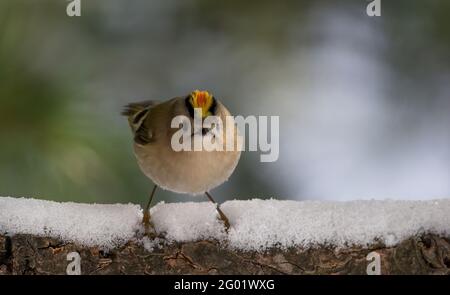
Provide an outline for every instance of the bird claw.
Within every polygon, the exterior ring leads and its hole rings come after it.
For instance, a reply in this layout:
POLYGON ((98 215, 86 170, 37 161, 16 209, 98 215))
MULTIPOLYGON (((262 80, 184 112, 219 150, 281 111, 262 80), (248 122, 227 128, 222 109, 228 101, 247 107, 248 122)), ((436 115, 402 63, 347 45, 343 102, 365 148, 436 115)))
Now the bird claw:
POLYGON ((218 209, 219 214, 219 218, 223 223, 224 224, 226 233, 228 233, 230 228, 230 224, 228 218, 219 210, 218 209))
POLYGON ((157 236, 157 234, 154 228, 154 226, 152 222, 151 223, 151 218, 149 212, 145 210, 142 222, 144 226, 144 235, 152 239, 156 238, 157 236))

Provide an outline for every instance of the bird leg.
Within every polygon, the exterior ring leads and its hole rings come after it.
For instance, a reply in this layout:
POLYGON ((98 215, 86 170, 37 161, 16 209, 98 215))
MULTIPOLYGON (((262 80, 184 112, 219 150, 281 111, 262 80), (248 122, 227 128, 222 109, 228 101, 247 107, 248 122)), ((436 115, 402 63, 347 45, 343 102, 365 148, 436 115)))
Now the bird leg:
POLYGON ((154 185, 153 189, 152 189, 150 197, 146 207, 145 208, 143 214, 143 218, 142 223, 144 224, 145 230, 145 232, 148 236, 149 232, 149 228, 152 226, 150 213, 149 211, 152 200, 154 195, 157 188, 157 185, 154 185))
POLYGON ((222 211, 219 206, 208 192, 205 192, 205 193, 208 198, 212 203, 216 204, 216 209, 219 214, 220 218, 224 223, 227 233, 230 227, 230 224, 228 219, 224 213, 222 211))

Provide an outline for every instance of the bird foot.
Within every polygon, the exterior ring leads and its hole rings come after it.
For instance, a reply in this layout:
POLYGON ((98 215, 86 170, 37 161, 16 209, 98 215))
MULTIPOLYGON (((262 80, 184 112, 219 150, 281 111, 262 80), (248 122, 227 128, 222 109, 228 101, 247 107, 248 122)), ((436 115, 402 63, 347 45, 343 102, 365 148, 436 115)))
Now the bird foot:
POLYGON ((145 211, 144 214, 142 222, 144 226, 144 235, 152 239, 153 239, 157 237, 157 234, 154 228, 154 226, 152 222, 151 221, 151 217, 148 211, 145 211))
POLYGON ((217 207, 217 210, 219 214, 219 218, 223 223, 225 227, 226 232, 228 233, 230 228, 230 224, 228 219, 224 213, 220 210, 221 209, 217 207))

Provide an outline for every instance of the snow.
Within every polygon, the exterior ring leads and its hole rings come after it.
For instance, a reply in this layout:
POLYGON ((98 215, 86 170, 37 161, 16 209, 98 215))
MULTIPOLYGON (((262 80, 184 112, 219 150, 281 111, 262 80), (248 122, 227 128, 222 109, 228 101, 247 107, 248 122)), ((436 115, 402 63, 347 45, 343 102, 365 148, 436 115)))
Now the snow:
POLYGON ((140 243, 147 251, 152 252, 156 249, 162 249, 166 243, 166 240, 157 237, 153 239, 150 238, 145 236, 143 238, 138 240, 140 243))
POLYGON ((184 242, 189 241, 205 239, 213 239, 224 240, 226 237, 225 228, 219 219, 213 203, 209 202, 202 202, 172 203, 166 204, 162 201, 150 210, 153 223, 157 232, 163 232, 168 240, 184 242))
POLYGON ((139 205, 129 204, 116 204, 112 205, 65 203, 21 198, 0 197, 0 233, 13 234, 32 234, 40 236, 48 236, 83 245, 113 248, 121 245, 130 240, 139 240, 148 251, 163 247, 167 243, 193 241, 205 239, 219 240, 224 246, 245 250, 263 250, 273 247, 286 248, 295 246, 308 247, 325 244, 341 247, 352 245, 367 246, 376 241, 380 241, 391 247, 411 236, 426 232, 450 236, 450 199, 426 201, 371 200, 342 202, 330 201, 288 201, 255 199, 246 201, 228 201, 220 206, 230 220, 231 226, 229 233, 226 233, 213 204, 208 202, 166 203, 160 202, 150 210, 156 231, 165 238, 152 240, 142 236, 142 210, 139 205))
POLYGON ((88 246, 100 246, 106 248, 112 248, 120 245, 133 238, 140 227, 141 210, 139 205, 123 204, 106 205, 94 204, 62 203, 33 199, 4 197, 0 199, 0 233, 15 234, 30 234, 58 238, 65 241, 74 242, 88 246))

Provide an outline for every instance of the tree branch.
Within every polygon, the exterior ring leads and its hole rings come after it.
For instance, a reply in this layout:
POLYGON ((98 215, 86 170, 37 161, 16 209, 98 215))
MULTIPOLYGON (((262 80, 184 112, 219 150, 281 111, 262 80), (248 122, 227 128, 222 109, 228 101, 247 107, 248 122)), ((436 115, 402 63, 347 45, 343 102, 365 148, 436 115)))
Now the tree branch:
POLYGON ((50 238, 27 235, 16 235, 11 237, 0 235, 0 274, 66 274, 68 253, 79 252, 81 259, 81 274, 365 274, 369 262, 366 258, 369 253, 374 251, 380 255, 381 274, 450 274, 450 239, 427 233, 422 236, 412 237, 393 247, 386 247, 381 244, 372 246, 368 248, 354 247, 335 249, 329 246, 320 246, 308 249, 294 248, 286 250, 272 249, 264 253, 235 251, 222 246, 216 241, 203 241, 171 244, 150 252, 137 243, 130 242, 120 248, 111 250, 107 253, 95 247, 84 247, 50 238))

